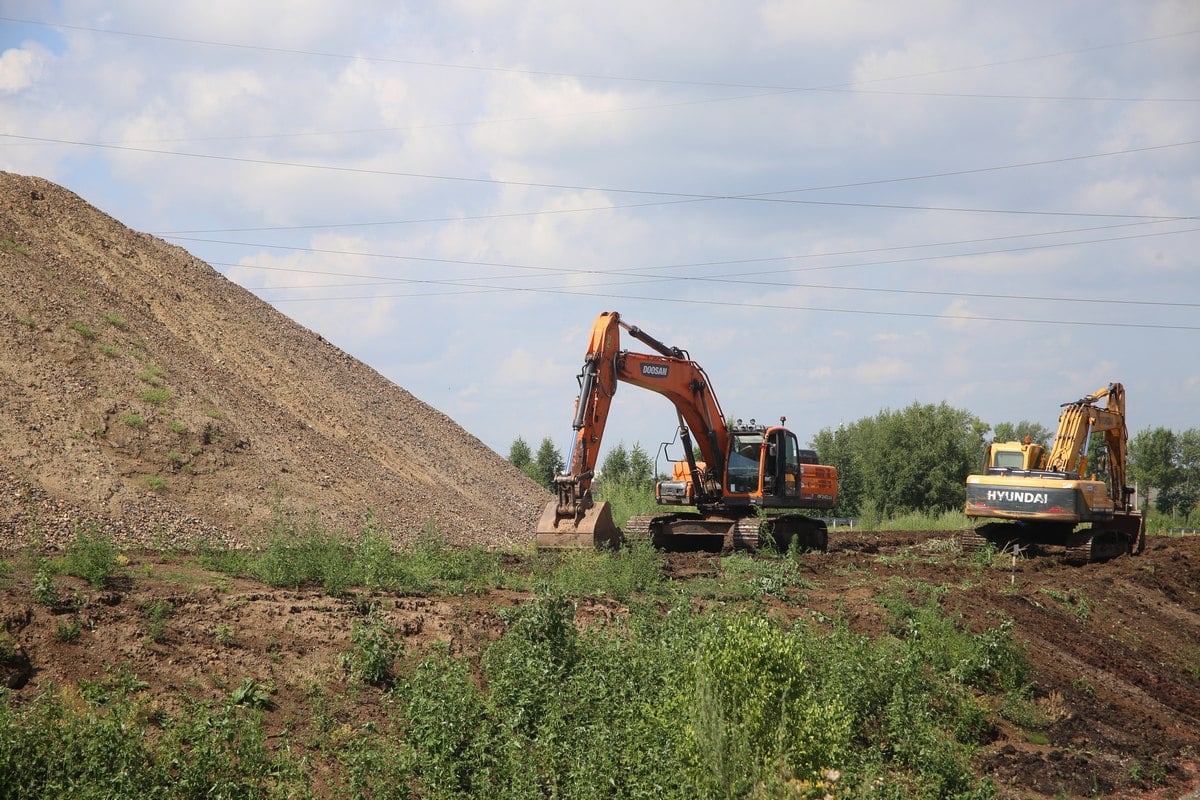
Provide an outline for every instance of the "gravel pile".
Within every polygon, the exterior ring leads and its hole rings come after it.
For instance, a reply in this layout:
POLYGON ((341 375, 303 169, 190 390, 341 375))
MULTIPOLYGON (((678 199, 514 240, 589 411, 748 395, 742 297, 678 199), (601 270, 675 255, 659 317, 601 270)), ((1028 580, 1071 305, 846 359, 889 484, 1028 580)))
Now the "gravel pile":
POLYGON ((133 231, 62 188, 39 178, 0 173, 0 268, 6 284, 0 299, 0 376, 6 387, 0 402, 0 550, 35 544, 60 545, 80 524, 95 524, 130 546, 169 547, 216 541, 251 547, 281 518, 302 526, 307 520, 352 536, 371 520, 403 541, 432 525, 451 544, 510 547, 528 543, 548 494, 459 425, 313 332, 295 323, 183 250, 149 235, 133 231))

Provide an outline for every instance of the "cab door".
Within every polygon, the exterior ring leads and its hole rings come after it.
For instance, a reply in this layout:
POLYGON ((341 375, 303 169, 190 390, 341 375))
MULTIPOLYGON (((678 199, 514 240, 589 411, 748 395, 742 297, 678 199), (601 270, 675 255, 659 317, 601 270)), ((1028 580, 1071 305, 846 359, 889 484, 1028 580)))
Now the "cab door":
MULTIPOLYGON (((800 470, 799 449, 796 435, 782 427, 771 430, 768 437, 767 460, 764 471, 764 477, 771 475, 771 489, 766 492, 782 500, 798 500, 800 493, 800 470)), ((767 488, 765 479, 763 489, 767 488)))

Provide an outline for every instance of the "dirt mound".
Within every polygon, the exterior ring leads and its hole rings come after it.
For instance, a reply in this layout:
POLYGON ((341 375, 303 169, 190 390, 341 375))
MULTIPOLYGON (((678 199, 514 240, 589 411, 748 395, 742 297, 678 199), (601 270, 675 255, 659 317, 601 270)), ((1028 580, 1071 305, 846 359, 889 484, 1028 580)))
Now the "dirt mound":
POLYGON ((5 277, 0 309, 0 509, 0 550, 39 540, 58 545, 79 522, 93 521, 132 545, 179 545, 215 537, 226 543, 248 544, 277 516, 314 517, 332 529, 354 532, 371 516, 402 539, 433 523, 451 543, 505 545, 526 541, 548 496, 541 488, 450 419, 312 332, 298 325, 180 248, 124 226, 62 188, 37 178, 0 173, 0 269, 5 277))

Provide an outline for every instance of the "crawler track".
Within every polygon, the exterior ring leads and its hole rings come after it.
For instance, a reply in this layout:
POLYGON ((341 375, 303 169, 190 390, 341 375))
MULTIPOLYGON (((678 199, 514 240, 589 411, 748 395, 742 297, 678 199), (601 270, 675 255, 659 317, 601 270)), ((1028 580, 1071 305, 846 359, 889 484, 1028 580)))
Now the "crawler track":
POLYGON ((626 542, 646 541, 661 549, 671 551, 709 551, 754 550, 768 546, 785 549, 795 540, 799 549, 825 551, 828 546, 828 533, 824 522, 801 515, 787 515, 763 518, 752 516, 736 518, 704 517, 698 514, 666 514, 662 515, 645 515, 629 518, 622 530, 626 542))

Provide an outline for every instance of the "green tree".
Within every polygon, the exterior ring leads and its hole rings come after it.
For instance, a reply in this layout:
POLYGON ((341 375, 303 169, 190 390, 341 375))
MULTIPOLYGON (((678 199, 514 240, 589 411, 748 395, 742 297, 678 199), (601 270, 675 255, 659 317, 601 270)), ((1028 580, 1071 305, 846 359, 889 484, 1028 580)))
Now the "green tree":
POLYGON ((965 478, 978 463, 988 425, 966 411, 953 408, 944 403, 935 405, 915 403, 900 411, 886 410, 835 431, 824 429, 813 440, 822 461, 839 468, 839 494, 838 513, 857 514, 873 509, 884 515, 893 515, 912 510, 938 511, 961 506, 965 500, 965 478))
POLYGON ((629 479, 636 486, 648 486, 654 482, 654 471, 653 462, 639 443, 635 443, 629 452, 629 479))
POLYGON ((605 457, 600 468, 601 481, 615 483, 623 481, 629 477, 630 467, 629 456, 622 441, 611 449, 605 457))
POLYGON ((1048 448, 1051 442, 1052 432, 1044 426, 1039 423, 1023 420, 1017 423, 1004 422, 997 424, 994 428, 993 440, 1005 442, 1012 441, 1023 441, 1028 436, 1032 442, 1048 448))
POLYGON ((1179 490, 1177 500, 1179 510, 1190 518, 1192 512, 1200 501, 1200 429, 1190 428, 1178 435, 1178 464, 1180 471, 1180 482, 1176 485, 1179 490))
POLYGON ((620 484, 640 489, 652 486, 654 479, 653 462, 639 443, 635 443, 628 451, 622 441, 612 448, 604 459, 599 473, 601 482, 610 488, 620 484))
POLYGON ((869 435, 870 419, 864 419, 850 426, 841 425, 836 429, 825 428, 818 432, 809 443, 817 452, 820 462, 834 466, 838 469, 838 500, 836 511, 843 515, 855 515, 860 513, 864 506, 864 477, 858 454, 866 449, 858 443, 869 435))
POLYGON ((553 489, 553 478, 565 469, 565 463, 561 454, 549 437, 544 437, 541 443, 531 468, 534 472, 530 475, 549 489, 553 489))
POLYGON ((1160 427, 1141 431, 1132 438, 1129 444, 1129 477, 1140 484, 1139 488, 1143 498, 1143 506, 1147 505, 1153 489, 1158 494, 1155 504, 1159 511, 1172 511, 1171 499, 1173 487, 1182 479, 1177 462, 1178 441, 1174 431, 1160 427))
POLYGON ((533 461, 532 451, 527 443, 520 437, 514 440, 510 446, 508 461, 523 470, 533 461))

